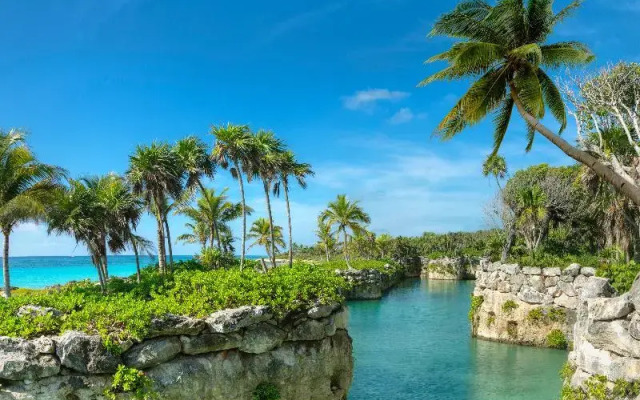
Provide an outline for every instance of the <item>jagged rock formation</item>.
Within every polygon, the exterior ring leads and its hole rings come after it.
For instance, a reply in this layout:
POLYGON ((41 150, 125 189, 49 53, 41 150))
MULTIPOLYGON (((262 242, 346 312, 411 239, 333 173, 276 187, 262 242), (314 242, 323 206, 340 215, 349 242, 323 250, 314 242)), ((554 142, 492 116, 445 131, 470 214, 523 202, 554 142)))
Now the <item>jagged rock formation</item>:
POLYGON ((595 277, 593 268, 581 267, 577 264, 573 264, 563 270, 556 268, 521 267, 516 264, 505 264, 482 261, 476 275, 476 283, 470 316, 472 320, 473 334, 482 339, 537 346, 563 347, 573 340, 573 326, 576 320, 576 310, 583 299, 612 296, 614 291, 605 278, 595 277))
POLYGON ((369 300, 380 299, 386 291, 394 286, 407 277, 415 277, 420 276, 419 269, 411 266, 407 266, 403 265, 399 267, 386 264, 383 271, 379 271, 375 269, 358 269, 336 270, 335 272, 346 279, 351 285, 351 290, 345 294, 346 300, 369 300))
POLYGON ((422 270, 421 275, 431 280, 471 280, 475 279, 475 273, 479 266, 481 259, 468 257, 457 257, 451 258, 447 257, 436 259, 430 259, 422 256, 422 270))
POLYGON ((116 354, 105 347, 100 337, 88 335, 80 332, 67 332, 58 337, 44 337, 32 340, 0 337, 0 400, 90 400, 105 399, 103 392, 111 383, 111 377, 120 364, 146 371, 160 399, 173 400, 195 399, 212 400, 251 400, 257 386, 265 382, 276 386, 283 400, 345 400, 352 379, 353 367, 351 339, 347 333, 348 311, 340 305, 319 305, 308 310, 277 320, 266 307, 244 307, 216 312, 204 320, 171 315, 153 321, 149 338, 139 343, 128 343, 121 354, 116 354))

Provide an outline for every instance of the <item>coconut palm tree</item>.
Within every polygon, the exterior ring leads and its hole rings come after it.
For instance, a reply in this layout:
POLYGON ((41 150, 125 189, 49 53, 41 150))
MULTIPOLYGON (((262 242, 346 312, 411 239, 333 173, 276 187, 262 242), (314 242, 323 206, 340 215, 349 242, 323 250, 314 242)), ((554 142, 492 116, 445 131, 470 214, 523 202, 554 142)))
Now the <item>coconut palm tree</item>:
POLYGON ((482 0, 464 0, 454 10, 440 17, 431 32, 432 36, 441 35, 460 40, 448 50, 429 59, 428 62, 445 61, 449 63, 448 67, 423 80, 419 85, 424 86, 438 80, 466 79, 471 78, 477 79, 439 125, 436 134, 444 140, 451 138, 466 128, 482 120, 490 113, 495 112, 494 153, 498 151, 507 131, 514 106, 525 121, 528 128, 528 150, 532 146, 535 132, 540 133, 573 159, 593 169, 596 174, 640 205, 640 188, 634 185, 627 185, 624 178, 590 154, 572 145, 560 136, 567 124, 566 107, 558 88, 543 68, 567 67, 587 64, 595 58, 584 44, 577 42, 547 43, 547 39, 559 23, 571 14, 583 1, 576 0, 555 14, 552 9, 553 0, 500 0, 493 6, 482 0), (555 133, 541 123, 547 108, 560 125, 559 133, 555 133))
POLYGON ((156 250, 153 242, 143 237, 132 232, 129 232, 129 244, 134 252, 134 254, 136 261, 136 277, 137 283, 141 283, 141 272, 140 261, 139 257, 140 253, 145 253, 151 258, 156 250))
POLYGON ((9 298, 11 291, 9 264, 10 242, 10 235, 15 227, 23 222, 43 219, 45 212, 45 207, 52 194, 60 184, 60 179, 64 177, 65 171, 59 168, 39 162, 25 142, 25 134, 17 130, 12 130, 7 133, 0 132, 0 230, 4 236, 3 263, 4 295, 9 298))
POLYGON ((234 125, 229 123, 226 126, 212 127, 210 132, 216 137, 213 152, 213 159, 222 167, 230 170, 231 174, 238 182, 240 190, 241 198, 243 226, 241 251, 240 268, 243 269, 246 253, 247 215, 246 208, 247 210, 244 186, 244 179, 243 175, 251 175, 246 173, 249 169, 249 164, 251 164, 251 145, 253 138, 247 125, 234 125))
POLYGON ((370 223, 370 217, 359 205, 358 201, 351 201, 347 199, 346 195, 342 194, 337 196, 336 200, 329 203, 328 208, 321 214, 320 218, 322 222, 327 224, 332 227, 336 226, 335 234, 339 235, 341 232, 343 236, 343 249, 344 257, 348 267, 351 268, 349 261, 348 247, 349 231, 351 231, 351 235, 359 234, 366 232, 365 224, 370 223))
POLYGON ((275 234, 272 228, 274 228, 270 194, 273 184, 277 178, 280 168, 281 156, 279 155, 283 152, 284 146, 283 142, 279 139, 270 131, 260 130, 253 136, 251 156, 252 164, 251 162, 252 175, 260 178, 263 184, 266 202, 267 213, 269 222, 268 228, 271 229, 271 238, 270 243, 272 248, 269 254, 272 267, 276 266, 275 258, 276 250, 275 251, 276 241, 275 234))
POLYGON ((268 220, 264 218, 258 218, 253 224, 247 236, 249 239, 255 239, 253 243, 249 247, 249 249, 255 246, 263 246, 266 251, 267 255, 271 260, 273 257, 272 251, 280 251, 279 248, 284 248, 286 245, 283 238, 282 231, 282 227, 278 226, 274 226, 272 229, 268 220))
POLYGON ((332 228, 331 225, 325 223, 322 218, 318 218, 318 226, 316 232, 316 234, 319 240, 320 244, 324 249, 325 254, 327 263, 329 260, 331 251, 335 247, 336 243, 335 235, 331 232, 332 228))
POLYGON ((543 236, 544 224, 544 220, 547 214, 547 211, 544 192, 537 186, 523 188, 518 194, 518 199, 519 205, 522 210, 518 223, 522 232, 526 247, 533 254, 540 243, 543 236))
POLYGON ((214 172, 214 163, 207 146, 203 141, 198 138, 193 136, 188 137, 180 140, 175 144, 174 149, 185 175, 185 188, 190 191, 197 186, 203 192, 206 190, 202 182, 203 177, 213 178, 214 172))
POLYGON ((507 174, 507 168, 506 161, 503 157, 496 153, 491 153, 487 158, 483 164, 483 174, 486 178, 490 175, 494 177, 497 185, 500 191, 502 192, 502 187, 500 183, 500 180, 505 178, 507 174))
POLYGON ((185 227, 191 231, 191 233, 186 233, 178 236, 177 241, 183 242, 187 244, 200 244, 201 249, 205 249, 210 236, 210 227, 204 222, 202 221, 192 222, 185 223, 185 227))
POLYGON ((306 189, 307 185, 306 178, 315 174, 310 164, 297 162, 296 158, 292 151, 288 150, 280 153, 280 159, 278 163, 279 168, 277 178, 273 186, 273 191, 274 195, 279 196, 281 189, 284 193, 288 223, 289 243, 289 266, 293 266, 293 250, 292 227, 292 222, 289 196, 290 178, 294 178, 297 181, 301 188, 306 189))
POLYGON ((127 177, 132 186, 134 192, 144 198, 150 213, 156 217, 157 227, 158 257, 159 270, 163 274, 167 272, 165 245, 163 206, 168 198, 178 199, 183 193, 183 170, 178 156, 167 143, 154 143, 149 146, 138 146, 134 154, 130 156, 130 164, 127 177))

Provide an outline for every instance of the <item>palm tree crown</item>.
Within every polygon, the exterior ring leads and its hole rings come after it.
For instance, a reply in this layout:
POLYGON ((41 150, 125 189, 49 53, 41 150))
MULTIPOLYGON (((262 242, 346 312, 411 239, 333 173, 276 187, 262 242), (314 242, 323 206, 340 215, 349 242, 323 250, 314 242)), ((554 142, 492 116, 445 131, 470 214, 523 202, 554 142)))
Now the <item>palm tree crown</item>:
POLYGON ((349 235, 347 231, 350 230, 352 235, 366 232, 365 225, 371 222, 368 214, 362 209, 357 201, 351 201, 347 199, 346 195, 342 194, 337 196, 336 200, 329 203, 328 208, 321 214, 320 219, 323 223, 336 227, 336 233, 342 233, 343 237, 343 250, 346 262, 349 264, 348 248, 348 241, 349 235))
POLYGON ((286 247, 282 233, 282 227, 278 226, 274 226, 272 230, 269 221, 265 218, 258 218, 253 224, 247 236, 248 238, 255 239, 253 243, 248 247, 250 248, 256 246, 264 246, 268 256, 272 257, 271 251, 272 252, 274 248, 276 252, 281 248, 286 247), (272 237, 274 238, 274 242, 272 242, 272 237))

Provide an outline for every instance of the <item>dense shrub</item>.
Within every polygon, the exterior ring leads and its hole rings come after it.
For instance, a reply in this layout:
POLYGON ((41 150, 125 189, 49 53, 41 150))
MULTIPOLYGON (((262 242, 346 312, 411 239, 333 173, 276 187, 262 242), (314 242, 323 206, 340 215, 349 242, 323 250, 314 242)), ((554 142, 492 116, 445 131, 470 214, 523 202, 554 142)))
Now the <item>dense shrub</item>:
POLYGON ((567 339, 562 331, 558 329, 554 329, 547 335, 546 340, 546 345, 551 348, 560 349, 564 350, 567 349, 568 345, 567 339))
MULTIPOLYGON (((373 260, 355 259, 349 261, 351 268, 361 270, 369 269, 372 270, 376 270, 383 273, 392 273, 402 267, 395 263, 396 262, 381 260, 373 260)), ((335 261, 326 262, 319 265, 331 271, 340 270, 344 270, 349 269, 345 260, 333 260, 335 261)))
POLYGON ((411 242, 408 238, 398 237, 392 241, 391 247, 390 258, 395 262, 408 268, 419 268, 421 264, 419 251, 417 246, 411 242))
POLYGON ((484 297, 482 296, 473 296, 472 294, 471 298, 471 302, 470 309, 468 315, 469 320, 474 323, 475 317, 476 315, 484 301, 484 297))
POLYGON ((602 264, 597 270, 597 276, 608 278, 611 284, 616 290, 619 293, 623 293, 630 290, 634 280, 640 271, 640 264, 633 262, 626 263, 602 264))
POLYGON ((113 377, 112 384, 104 393, 107 398, 113 400, 119 398, 118 394, 129 394, 131 399, 140 400, 151 400, 158 399, 158 394, 152 389, 152 381, 145 373, 134 368, 128 368, 123 365, 120 365, 113 377))
POLYGON ((268 305, 278 315, 308 307, 317 302, 325 303, 343 300, 340 294, 349 285, 329 269, 300 263, 291 268, 278 268, 266 274, 247 268, 242 271, 236 268, 230 269, 209 270, 196 262, 191 262, 178 263, 173 274, 162 276, 152 269, 143 269, 141 285, 132 280, 114 279, 109 282, 107 295, 101 294, 100 287, 88 281, 66 285, 58 288, 0 299, 0 336, 34 337, 44 334, 55 334, 69 330, 78 330, 101 335, 107 343, 133 338, 140 339, 145 336, 152 318, 169 313, 202 317, 221 309, 246 305, 268 305), (54 315, 17 317, 16 313, 20 307, 27 304, 54 308, 64 313, 60 318, 54 315))
POLYGON ((265 382, 259 384, 256 388, 253 393, 253 400, 277 400, 281 399, 281 397, 278 388, 274 384, 265 382))
POLYGON ((519 306, 515 301, 511 300, 507 300, 502 306, 502 311, 506 313, 510 313, 514 310, 518 308, 519 306))

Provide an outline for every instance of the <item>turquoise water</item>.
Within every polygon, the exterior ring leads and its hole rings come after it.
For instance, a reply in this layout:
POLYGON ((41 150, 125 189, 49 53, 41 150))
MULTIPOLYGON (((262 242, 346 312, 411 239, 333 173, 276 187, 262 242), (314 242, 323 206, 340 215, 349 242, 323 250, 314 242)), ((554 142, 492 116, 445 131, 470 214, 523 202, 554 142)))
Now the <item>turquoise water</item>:
POLYGON ((349 400, 525 400, 554 400, 559 398, 561 383, 558 373, 567 356, 566 352, 480 341, 470 338, 470 329, 467 317, 473 282, 421 281, 417 279, 405 281, 380 301, 349 302, 351 317, 349 330, 353 340, 355 363, 355 374, 349 400))

